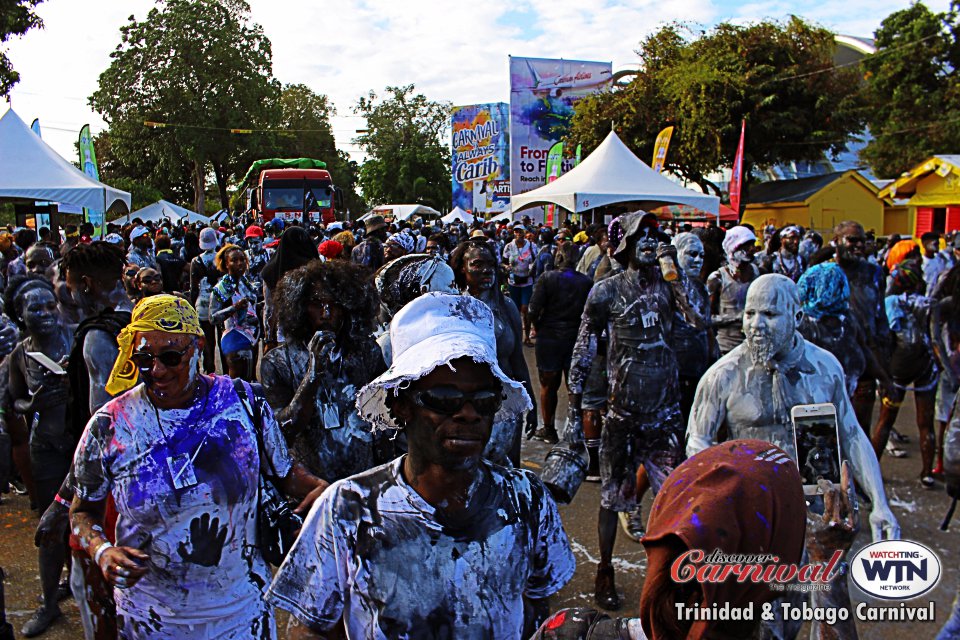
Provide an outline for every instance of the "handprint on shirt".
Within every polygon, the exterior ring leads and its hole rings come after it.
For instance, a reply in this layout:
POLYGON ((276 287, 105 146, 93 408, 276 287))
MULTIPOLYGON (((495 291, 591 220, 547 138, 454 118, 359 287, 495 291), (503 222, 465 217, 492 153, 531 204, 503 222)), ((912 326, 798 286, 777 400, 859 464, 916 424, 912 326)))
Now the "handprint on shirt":
POLYGON ((191 520, 189 541, 193 548, 188 552, 186 543, 181 541, 178 545, 178 553, 184 561, 203 566, 210 567, 218 565, 220 561, 223 548, 228 533, 226 525, 220 526, 219 518, 211 519, 208 513, 191 520))

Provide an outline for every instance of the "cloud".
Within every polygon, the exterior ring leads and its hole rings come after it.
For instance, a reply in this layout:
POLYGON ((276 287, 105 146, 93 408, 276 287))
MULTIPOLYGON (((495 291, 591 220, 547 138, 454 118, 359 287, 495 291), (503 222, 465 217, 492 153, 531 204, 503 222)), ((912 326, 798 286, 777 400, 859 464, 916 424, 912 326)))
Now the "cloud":
MULTIPOLYGON (((908 5, 907 0, 861 0, 805 2, 786 0, 742 4, 727 0, 557 0, 550 2, 491 0, 482 3, 444 2, 437 0, 284 0, 250 0, 253 20, 262 25, 273 46, 275 75, 284 83, 302 83, 330 97, 339 112, 333 123, 338 143, 356 155, 358 150, 348 144, 365 123, 351 112, 359 96, 392 85, 415 84, 428 98, 460 104, 509 100, 508 55, 612 61, 615 69, 634 63, 638 42, 665 22, 678 20, 710 25, 722 20, 782 19, 794 12, 843 33, 870 36, 885 14, 908 5)), ((86 98, 95 90, 99 74, 109 63, 109 55, 119 42, 119 29, 132 13, 142 19, 155 4, 150 0, 47 0, 36 9, 47 25, 9 44, 10 55, 23 80, 12 93, 13 106, 26 122, 40 116, 45 139, 65 157, 74 157, 73 143, 81 126, 89 122, 95 132, 103 127, 103 121, 86 106, 86 98)), ((945 9, 949 0, 933 0, 927 4, 937 11, 945 9)))

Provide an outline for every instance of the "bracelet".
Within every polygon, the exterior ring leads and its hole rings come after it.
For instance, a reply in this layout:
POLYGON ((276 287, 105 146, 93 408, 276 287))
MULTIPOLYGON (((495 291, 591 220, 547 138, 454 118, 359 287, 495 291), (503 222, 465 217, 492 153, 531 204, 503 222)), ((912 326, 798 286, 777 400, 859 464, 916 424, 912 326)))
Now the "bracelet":
POLYGON ((106 550, 114 546, 113 544, 108 541, 105 541, 98 547, 94 555, 94 559, 95 563, 99 566, 101 557, 106 550))
POLYGON ((55 501, 65 507, 69 509, 71 506, 71 502, 66 500, 59 495, 59 493, 55 495, 55 501))

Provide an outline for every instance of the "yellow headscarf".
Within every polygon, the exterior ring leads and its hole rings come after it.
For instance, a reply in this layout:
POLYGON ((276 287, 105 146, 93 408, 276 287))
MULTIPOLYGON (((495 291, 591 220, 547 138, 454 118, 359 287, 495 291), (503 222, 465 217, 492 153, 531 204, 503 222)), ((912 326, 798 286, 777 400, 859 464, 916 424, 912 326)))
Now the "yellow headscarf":
POLYGON ((177 334, 204 335, 199 323, 198 314, 190 303, 183 299, 172 295, 161 294, 141 299, 133 309, 131 321, 120 333, 118 337, 119 352, 105 388, 108 393, 115 396, 135 386, 138 378, 138 371, 131 360, 134 337, 138 332, 159 331, 177 334))

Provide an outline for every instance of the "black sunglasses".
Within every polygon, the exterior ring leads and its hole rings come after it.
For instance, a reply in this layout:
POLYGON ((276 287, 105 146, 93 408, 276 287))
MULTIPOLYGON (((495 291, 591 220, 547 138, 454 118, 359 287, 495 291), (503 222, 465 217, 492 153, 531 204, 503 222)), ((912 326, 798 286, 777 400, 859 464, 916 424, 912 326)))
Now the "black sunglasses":
POLYGON ((179 366, 182 362, 184 357, 190 350, 193 344, 191 344, 181 351, 169 350, 158 354, 154 354, 146 352, 136 352, 130 355, 130 359, 139 370, 144 371, 151 371, 157 359, 166 367, 170 368, 179 366))
POLYGON ((412 395, 414 403, 419 406, 443 415, 455 415, 469 402, 477 413, 486 416, 493 416, 500 408, 503 400, 501 391, 487 389, 469 393, 462 392, 454 387, 442 386, 415 392, 412 395))

